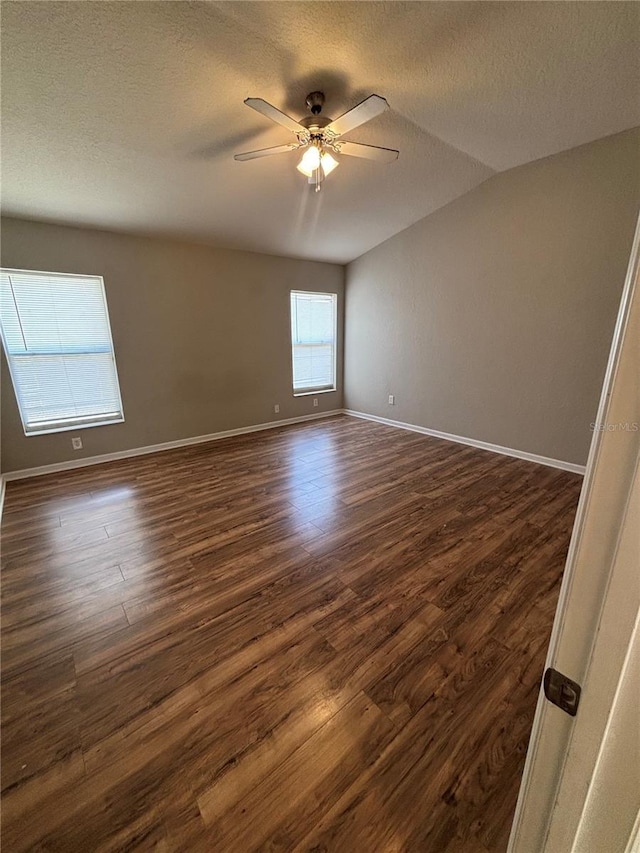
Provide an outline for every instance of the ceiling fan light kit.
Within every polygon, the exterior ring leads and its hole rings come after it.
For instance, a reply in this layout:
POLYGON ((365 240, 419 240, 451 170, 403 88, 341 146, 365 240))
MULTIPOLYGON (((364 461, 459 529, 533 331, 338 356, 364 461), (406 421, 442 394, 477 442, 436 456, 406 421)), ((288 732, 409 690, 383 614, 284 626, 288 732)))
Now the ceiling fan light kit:
POLYGON ((323 92, 315 91, 306 96, 306 104, 311 114, 298 122, 260 98, 247 98, 244 103, 295 134, 297 142, 267 148, 235 155, 234 160, 243 161, 304 148, 303 155, 296 168, 305 176, 316 192, 320 191, 323 181, 340 163, 332 154, 353 156, 385 163, 394 161, 399 155, 398 150, 344 141, 340 137, 388 109, 387 101, 380 96, 373 94, 334 121, 321 115, 325 99, 323 92))

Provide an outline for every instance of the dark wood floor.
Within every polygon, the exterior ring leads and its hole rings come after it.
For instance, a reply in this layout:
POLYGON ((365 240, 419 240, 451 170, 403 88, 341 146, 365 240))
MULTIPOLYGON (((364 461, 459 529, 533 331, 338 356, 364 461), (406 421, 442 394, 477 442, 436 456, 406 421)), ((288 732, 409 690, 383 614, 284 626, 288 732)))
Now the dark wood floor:
POLYGON ((379 853, 505 850, 581 480, 575 475, 355 419, 336 418, 9 484, 2 526, 3 851, 317 851, 379 853))

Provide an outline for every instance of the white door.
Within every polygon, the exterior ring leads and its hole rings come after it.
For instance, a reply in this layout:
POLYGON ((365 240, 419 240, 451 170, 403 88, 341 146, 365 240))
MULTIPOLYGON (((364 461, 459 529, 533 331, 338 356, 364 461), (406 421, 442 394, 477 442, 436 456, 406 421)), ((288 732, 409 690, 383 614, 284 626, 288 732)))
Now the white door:
POLYGON ((640 299, 638 279, 640 264, 640 220, 636 233, 597 417, 546 663, 583 687, 577 714, 574 718, 547 700, 541 689, 509 845, 509 853, 625 853, 637 810, 639 754, 637 716, 640 700, 638 685, 630 680, 638 645, 634 633, 640 602, 639 577, 638 461, 640 457, 640 299), (610 791, 611 762, 621 747, 628 759, 614 791, 610 791), (635 691, 633 716, 627 713, 630 689, 635 691))

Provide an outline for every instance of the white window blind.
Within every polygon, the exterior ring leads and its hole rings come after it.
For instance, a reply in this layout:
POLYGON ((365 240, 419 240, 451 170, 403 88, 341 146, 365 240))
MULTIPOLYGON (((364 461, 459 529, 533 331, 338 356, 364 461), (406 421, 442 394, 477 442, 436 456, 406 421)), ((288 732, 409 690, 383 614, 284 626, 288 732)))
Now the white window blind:
POLYGON ((26 435, 123 421, 123 413, 103 282, 101 277, 1 269, 0 274, 0 324, 3 342, 26 435))
POLYGON ((291 291, 292 360, 293 364, 293 394, 301 394, 315 391, 335 389, 336 339, 336 315, 337 298, 335 294, 291 291))

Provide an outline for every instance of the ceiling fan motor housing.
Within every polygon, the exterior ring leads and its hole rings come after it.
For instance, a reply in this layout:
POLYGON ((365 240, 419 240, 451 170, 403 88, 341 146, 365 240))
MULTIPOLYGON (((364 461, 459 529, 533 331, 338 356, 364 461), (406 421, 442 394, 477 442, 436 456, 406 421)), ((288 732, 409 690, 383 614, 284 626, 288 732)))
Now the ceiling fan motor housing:
POLYGON ((317 115, 310 115, 301 119, 299 123, 305 128, 312 132, 317 131, 331 124, 332 120, 331 118, 317 115))

